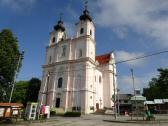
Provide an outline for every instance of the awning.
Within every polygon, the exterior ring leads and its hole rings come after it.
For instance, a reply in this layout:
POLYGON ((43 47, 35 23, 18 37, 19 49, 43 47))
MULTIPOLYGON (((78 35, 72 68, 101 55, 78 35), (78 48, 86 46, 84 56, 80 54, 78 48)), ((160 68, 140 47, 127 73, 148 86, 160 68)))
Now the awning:
POLYGON ((163 99, 154 99, 154 103, 157 104, 163 104, 163 102, 164 104, 163 99))
POLYGON ((24 107, 22 103, 0 103, 0 107, 24 107))
POLYGON ((134 100, 139 101, 146 101, 146 97, 142 96, 133 96, 132 98, 131 96, 131 101, 136 101, 134 100))
POLYGON ((144 101, 144 104, 150 105, 155 104, 154 101, 144 101))
POLYGON ((168 103, 168 99, 163 99, 164 104, 165 103, 168 103))

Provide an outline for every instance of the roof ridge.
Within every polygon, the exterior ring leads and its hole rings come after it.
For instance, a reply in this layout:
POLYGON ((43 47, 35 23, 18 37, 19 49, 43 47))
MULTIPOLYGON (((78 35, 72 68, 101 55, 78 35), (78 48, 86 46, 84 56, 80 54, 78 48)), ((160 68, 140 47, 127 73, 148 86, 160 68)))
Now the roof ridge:
POLYGON ((111 58, 111 53, 112 52, 101 55, 95 57, 96 59, 99 63, 100 64, 105 64, 109 63, 109 62, 111 58))

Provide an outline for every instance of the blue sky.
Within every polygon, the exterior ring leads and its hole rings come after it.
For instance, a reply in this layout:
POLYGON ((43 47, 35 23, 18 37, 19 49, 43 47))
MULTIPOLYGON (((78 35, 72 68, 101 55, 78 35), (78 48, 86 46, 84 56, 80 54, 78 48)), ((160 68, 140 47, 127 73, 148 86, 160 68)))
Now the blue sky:
MULTIPOLYGON (((168 50, 168 10, 167 8, 168 4, 167 0, 127 0, 89 0, 89 9, 96 25, 96 47, 97 55, 112 51, 115 52, 117 61, 124 60, 139 56, 150 53, 161 51, 168 50)), ((54 26, 59 18, 59 13, 63 12, 63 19, 66 26, 69 37, 75 36, 75 23, 79 21, 79 17, 82 13, 84 7, 83 0, 0 0, 0 30, 6 28, 10 28, 18 38, 20 47, 21 50, 25 50, 25 54, 22 68, 20 74, 19 72, 18 80, 28 80, 33 77, 41 78, 42 74, 42 70, 41 66, 45 63, 45 48, 48 44, 49 38, 49 34, 53 29, 54 26)), ((150 79, 158 74, 157 72, 157 68, 164 67, 168 67, 168 53, 159 55, 145 59, 119 64, 117 66, 118 86, 122 93, 132 93, 132 84, 130 68, 134 68, 135 82, 136 88, 146 87, 150 79)))

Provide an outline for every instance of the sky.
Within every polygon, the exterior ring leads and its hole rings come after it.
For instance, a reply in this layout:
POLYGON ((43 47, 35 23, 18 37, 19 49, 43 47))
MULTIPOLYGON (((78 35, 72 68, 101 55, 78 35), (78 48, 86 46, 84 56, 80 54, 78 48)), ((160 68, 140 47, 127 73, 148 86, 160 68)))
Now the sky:
MULTIPOLYGON (((114 51, 116 58, 116 62, 133 58, 152 53, 168 50, 168 4, 168 0, 88 0, 88 7, 96 27, 96 54, 98 55, 114 51)), ((69 37, 75 36, 75 25, 79 20, 79 16, 81 15, 84 8, 84 0, 0 0, 0 30, 7 28, 11 29, 19 41, 20 50, 25 50, 23 65, 19 74, 17 80, 28 80, 34 77, 42 78, 42 65, 45 64, 46 47, 49 43, 49 34, 53 29, 53 27, 59 19, 59 14, 63 12, 63 20, 69 37)), ((142 89, 148 86, 148 82, 154 77, 158 76, 157 68, 168 68, 168 53, 164 53, 159 55, 139 60, 117 64, 117 83, 121 93, 133 93, 133 87, 130 68, 134 70, 135 88, 142 89)))

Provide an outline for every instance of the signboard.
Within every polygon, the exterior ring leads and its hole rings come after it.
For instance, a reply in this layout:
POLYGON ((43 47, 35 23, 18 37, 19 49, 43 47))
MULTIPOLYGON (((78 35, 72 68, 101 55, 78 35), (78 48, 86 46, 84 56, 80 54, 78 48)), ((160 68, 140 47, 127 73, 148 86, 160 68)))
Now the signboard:
POLYGON ((13 115, 18 115, 18 110, 13 110, 12 116, 13 115))
POLYGON ((0 117, 3 117, 4 115, 4 111, 5 109, 4 108, 0 108, 0 117))
POLYGON ((48 114, 49 114, 50 110, 50 106, 45 106, 45 112, 43 113, 48 114))

